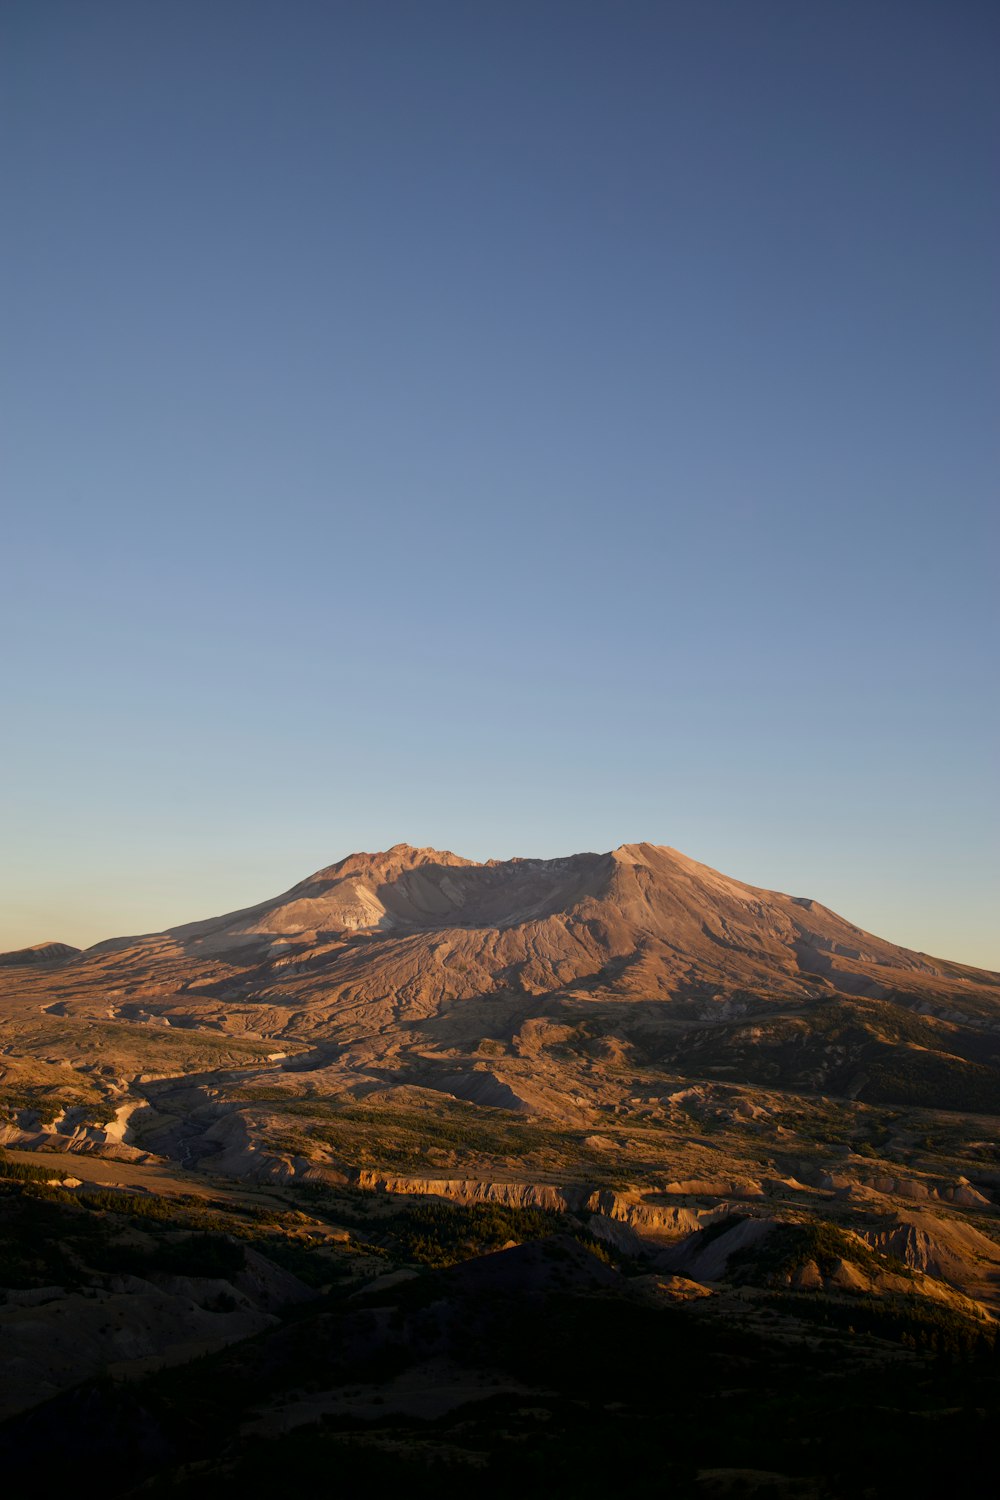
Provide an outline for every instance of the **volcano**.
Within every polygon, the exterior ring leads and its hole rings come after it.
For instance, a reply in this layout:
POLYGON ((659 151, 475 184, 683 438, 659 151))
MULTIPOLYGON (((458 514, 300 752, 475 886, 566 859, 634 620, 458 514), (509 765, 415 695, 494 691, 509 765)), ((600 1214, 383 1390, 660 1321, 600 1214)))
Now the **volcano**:
POLYGON ((57 962, 0 971, 0 983, 24 997, 44 988, 49 1014, 134 1021, 318 1047, 343 1068, 369 1068, 378 1056, 381 1077, 539 1108, 539 1079, 566 1098, 586 1087, 578 1071, 596 1056, 632 1056, 646 1065, 883 1099, 991 1107, 1000 1075, 996 1035, 1000 976, 903 948, 864 931, 811 898, 774 892, 732 879, 668 847, 640 843, 555 859, 468 860, 450 852, 399 844, 382 853, 357 853, 318 871, 286 892, 252 907, 154 934, 111 940, 57 962), (497 1088, 454 1081, 468 1070, 489 1072, 497 1088))

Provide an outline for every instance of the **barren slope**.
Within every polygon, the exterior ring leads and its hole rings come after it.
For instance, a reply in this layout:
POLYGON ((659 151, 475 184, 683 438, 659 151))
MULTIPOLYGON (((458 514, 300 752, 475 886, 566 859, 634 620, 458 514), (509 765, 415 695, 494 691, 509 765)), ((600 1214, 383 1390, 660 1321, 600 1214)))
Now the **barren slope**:
POLYGON ((910 951, 872 936, 812 900, 767 891, 729 879, 669 848, 642 844, 561 859, 473 863, 449 853, 400 845, 382 854, 350 856, 261 905, 156 935, 100 943, 62 971, 76 985, 117 977, 144 992, 167 968, 197 985, 218 969, 247 973, 246 992, 259 993, 268 978, 295 1004, 400 1000, 420 1015, 448 1000, 504 990, 538 995, 581 988, 590 994, 661 999, 750 991, 804 997, 830 991, 878 996, 901 987, 931 996, 995 994, 999 978, 910 951))
POLYGON ((992 1111, 1000 1107, 999 977, 918 954, 869 935, 818 903, 737 882, 668 848, 638 843, 606 853, 476 864, 447 852, 398 845, 384 854, 354 854, 258 906, 144 937, 117 939, 59 961, 0 969, 0 1003, 7 1027, 31 1027, 41 1059, 49 1038, 73 1028, 77 1067, 92 1036, 96 1068, 115 1066, 113 1023, 130 1033, 155 1027, 164 1040, 179 1029, 243 1037, 267 1051, 318 1046, 314 1064, 351 1093, 403 1083, 570 1120, 591 1107, 601 1078, 628 1062, 702 1078, 720 1073, 751 1082, 916 1103, 992 1111))

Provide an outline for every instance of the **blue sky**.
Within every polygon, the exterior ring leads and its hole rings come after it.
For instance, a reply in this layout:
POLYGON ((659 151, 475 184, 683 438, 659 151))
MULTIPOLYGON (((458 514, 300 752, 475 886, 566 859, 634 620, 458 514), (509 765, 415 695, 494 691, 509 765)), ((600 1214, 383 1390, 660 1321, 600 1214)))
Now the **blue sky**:
POLYGON ((240 3, 48 2, 0 14, 0 157, 7 225, 2 302, 3 520, 0 947, 55 937, 81 944, 230 909, 273 893, 346 852, 409 840, 483 857, 551 855, 643 838, 672 845, 743 880, 816 897, 867 928, 913 947, 997 968, 996 400, 998 371, 997 10, 989 3, 566 3, 240 3))

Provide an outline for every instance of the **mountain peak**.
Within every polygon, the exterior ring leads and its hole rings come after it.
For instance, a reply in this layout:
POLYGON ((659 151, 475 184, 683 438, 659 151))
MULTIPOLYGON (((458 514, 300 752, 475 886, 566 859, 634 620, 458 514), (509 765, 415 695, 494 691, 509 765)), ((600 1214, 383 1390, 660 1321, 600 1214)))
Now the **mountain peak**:
POLYGON ((665 846, 659 846, 646 842, 624 843, 611 850, 611 858, 620 864, 637 865, 649 865, 651 856, 664 855, 675 855, 677 852, 665 846))
POLYGON ((411 845, 401 841, 387 850, 371 852, 361 851, 350 854, 335 863, 316 872, 309 881, 342 879, 354 875, 382 878, 394 878, 404 871, 424 865, 467 867, 475 863, 449 851, 411 845))

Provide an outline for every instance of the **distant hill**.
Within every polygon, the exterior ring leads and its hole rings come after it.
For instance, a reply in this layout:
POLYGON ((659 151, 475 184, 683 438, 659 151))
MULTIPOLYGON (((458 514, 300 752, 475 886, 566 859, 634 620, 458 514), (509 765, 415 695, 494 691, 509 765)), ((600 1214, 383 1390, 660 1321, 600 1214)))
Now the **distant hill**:
POLYGON ((44 942, 33 946, 0 954, 0 967, 14 967, 47 963, 70 958, 80 954, 81 949, 59 942, 44 942))

